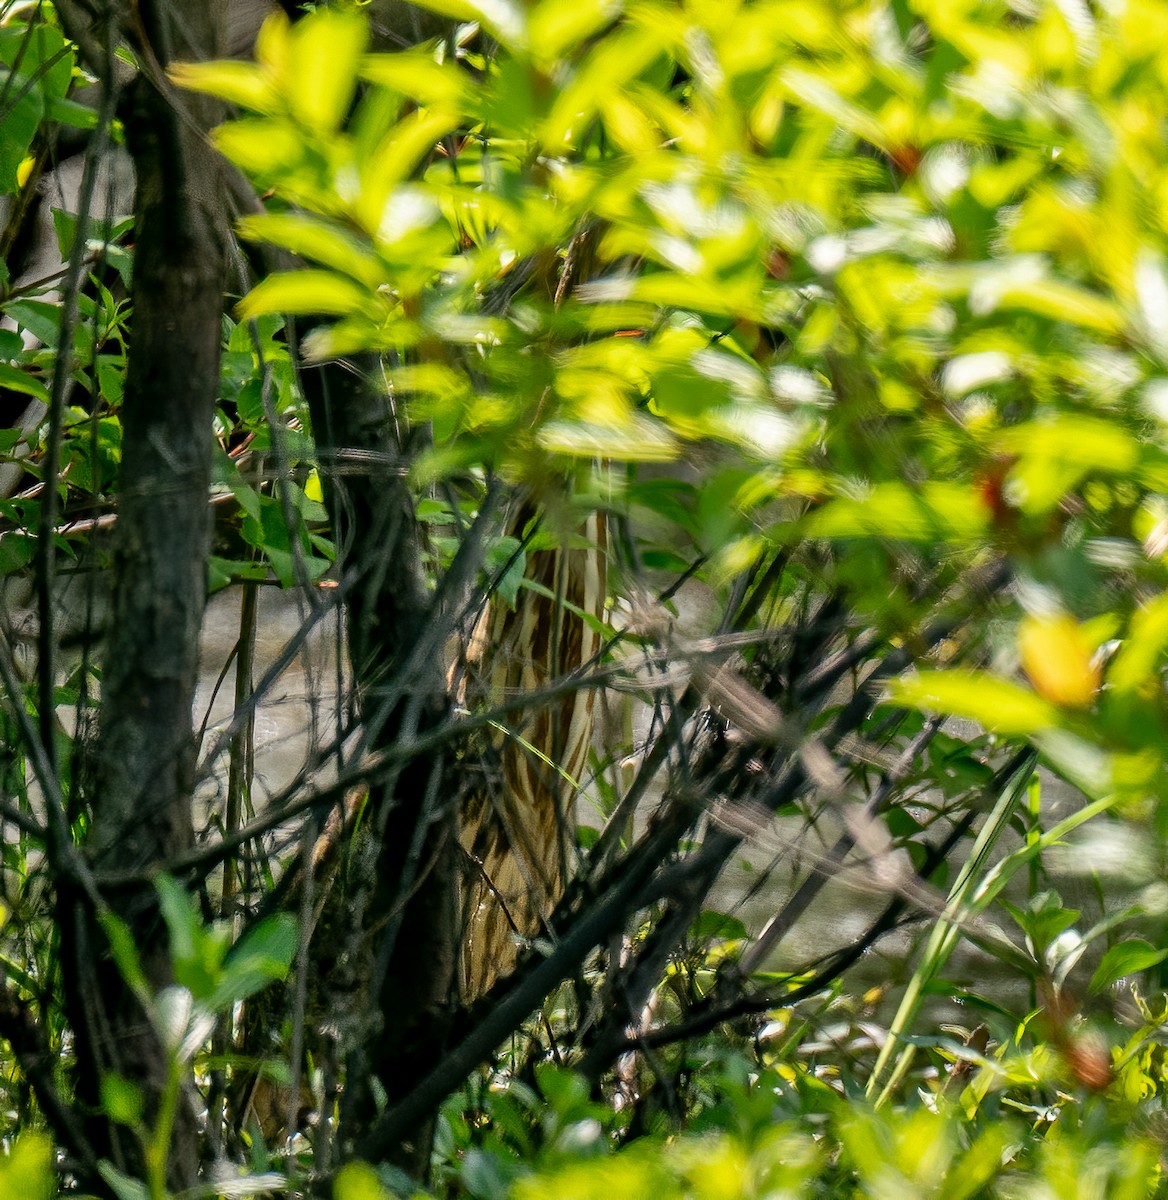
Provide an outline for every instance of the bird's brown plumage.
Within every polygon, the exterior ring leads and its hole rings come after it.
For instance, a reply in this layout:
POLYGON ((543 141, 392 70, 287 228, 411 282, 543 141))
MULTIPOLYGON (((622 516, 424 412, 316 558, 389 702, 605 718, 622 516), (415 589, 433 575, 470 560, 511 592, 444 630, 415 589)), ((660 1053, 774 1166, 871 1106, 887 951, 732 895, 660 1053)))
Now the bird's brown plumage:
MULTIPOLYGON (((570 688, 493 737, 494 767, 464 805, 461 840, 469 858, 463 969, 463 998, 474 999, 514 966, 522 940, 537 937, 562 893, 570 864, 568 854, 575 837, 575 800, 586 769, 592 736, 594 689, 570 688)), ((484 622, 477 687, 479 701, 490 703, 539 690, 581 668, 599 652, 606 591, 606 531, 603 513, 592 513, 577 534, 562 537, 560 545, 531 552, 514 609, 496 600, 484 622)), ((519 513, 514 526, 520 530, 531 513, 519 513)))

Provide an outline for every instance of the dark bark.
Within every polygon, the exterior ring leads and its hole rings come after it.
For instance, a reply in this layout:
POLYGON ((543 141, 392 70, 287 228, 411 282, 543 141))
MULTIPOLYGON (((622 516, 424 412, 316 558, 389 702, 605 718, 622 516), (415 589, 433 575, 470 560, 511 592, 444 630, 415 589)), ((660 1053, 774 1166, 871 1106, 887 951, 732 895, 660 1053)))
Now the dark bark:
MULTIPOLYGON (((193 844, 191 800, 195 748, 192 718, 210 528, 208 511, 213 413, 219 389, 219 358, 227 241, 217 162, 200 134, 216 117, 213 105, 177 100, 158 71, 173 53, 207 58, 216 52, 222 4, 190 1, 139 5, 126 18, 124 33, 152 67, 132 84, 122 111, 137 173, 136 242, 131 339, 123 406, 123 451, 113 574, 113 624, 103 675, 100 727, 91 795, 90 854, 97 869, 145 867, 168 860, 193 844)), ((151 1121, 167 1086, 168 1056, 140 1004, 112 961, 91 907, 64 889, 61 904, 67 1001, 77 1040, 77 1098, 90 1117, 89 1138, 96 1154, 137 1178, 146 1176, 145 1157, 137 1139, 99 1114, 101 1076, 114 1070, 141 1085, 151 1121)), ((126 925, 153 992, 172 982, 169 952, 152 887, 125 888, 109 895, 110 911, 126 925)), ((191 1187, 198 1179, 199 1156, 193 1110, 180 1102, 165 1173, 171 1187, 191 1187)))
MULTIPOLYGON (((348 1069, 340 1139, 343 1147, 360 1139, 375 1115, 372 1076, 389 1092, 422 1078, 441 1049, 452 1012, 459 947, 457 805, 442 787, 444 752, 411 760, 370 792, 368 816, 354 853, 350 888, 333 893, 329 908, 343 907, 348 933, 339 960, 328 965, 348 1069)), ((447 718, 449 710, 437 603, 426 586, 413 498, 405 476, 408 456, 396 439, 389 404, 371 360, 367 375, 350 365, 330 364, 303 372, 302 382, 310 407, 342 573, 351 578, 346 603, 349 654, 369 747, 386 747, 426 732, 447 718)), ((423 1174, 430 1154, 426 1120, 410 1132, 411 1148, 393 1157, 423 1174)), ((346 928, 337 915, 328 910, 322 928, 346 928)))

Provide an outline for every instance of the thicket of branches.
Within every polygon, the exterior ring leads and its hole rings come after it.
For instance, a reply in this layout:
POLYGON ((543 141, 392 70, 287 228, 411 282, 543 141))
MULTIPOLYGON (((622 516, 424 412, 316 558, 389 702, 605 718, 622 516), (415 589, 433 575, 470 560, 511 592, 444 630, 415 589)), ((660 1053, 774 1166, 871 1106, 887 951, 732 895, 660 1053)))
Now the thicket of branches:
POLYGON ((1166 5, 517 1, 273 7, 159 0, 127 4, 0 4, 0 188, 5 192, 0 533, 4 917, 0 1006, 7 1186, 127 1198, 308 1191, 354 1198, 428 1187, 444 1195, 1008 1195, 1155 1194, 1163 1136, 1163 808, 1168 237, 1163 220, 1166 5), (307 680, 307 747, 292 777, 269 788, 256 764, 256 730, 294 671, 307 680), (877 899, 814 957, 790 950, 791 936, 841 878, 877 899), (236 621, 229 653, 212 662, 203 632, 208 594, 236 621), (265 621, 274 588, 296 599, 276 651, 256 648, 265 621), (1095 878, 1072 909, 1047 872, 1095 878), (966 1005, 966 1025, 938 1021, 937 995, 966 1005), (750 912, 726 882, 748 859, 750 912), (886 981, 853 972, 884 947, 886 981), (1056 780, 1076 789, 1057 812, 1048 801, 1056 780), (200 678, 231 704, 214 717, 200 678))

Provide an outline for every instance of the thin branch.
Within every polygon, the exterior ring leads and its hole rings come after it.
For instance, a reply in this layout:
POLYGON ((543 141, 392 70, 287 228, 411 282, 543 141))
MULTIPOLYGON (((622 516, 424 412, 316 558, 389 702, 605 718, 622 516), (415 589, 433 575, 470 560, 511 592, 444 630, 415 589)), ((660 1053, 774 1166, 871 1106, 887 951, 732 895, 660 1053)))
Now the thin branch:
POLYGON ((32 1088, 38 1103, 61 1143, 77 1160, 85 1177, 96 1180, 99 1176, 98 1161, 72 1106, 59 1092, 56 1085, 54 1065, 56 1058, 45 1043, 41 1026, 10 988, 0 986, 0 1034, 10 1045, 22 1072, 32 1088))
MULTIPOLYGON (((38 523, 36 574, 38 616, 40 623, 37 670, 39 690, 38 703, 41 738, 51 772, 58 771, 55 742, 56 708, 54 700, 56 676, 56 646, 53 605, 58 493, 56 485, 60 467, 62 428, 66 393, 72 380, 74 332, 77 326, 82 275, 87 259, 87 242, 99 165, 104 156, 113 119, 116 94, 112 85, 102 84, 100 105, 94 138, 87 150, 80 189, 74 236, 62 291, 60 325, 51 383, 43 476, 47 486, 41 499, 38 523)), ((112 16, 106 15, 107 63, 112 73, 112 16)))

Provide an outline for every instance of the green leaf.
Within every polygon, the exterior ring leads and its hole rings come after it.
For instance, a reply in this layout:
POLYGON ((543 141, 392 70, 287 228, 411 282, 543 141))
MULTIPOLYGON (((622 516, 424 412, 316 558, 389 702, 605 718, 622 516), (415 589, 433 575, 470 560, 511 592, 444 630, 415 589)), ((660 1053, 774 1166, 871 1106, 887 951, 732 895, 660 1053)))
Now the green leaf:
POLYGON ((281 112, 284 106, 267 73, 253 65, 233 60, 174 64, 168 70, 169 79, 179 87, 212 95, 240 108, 270 116, 281 112))
POLYGON ((1090 994, 1097 994, 1125 977, 1153 967, 1168 958, 1168 948, 1157 949, 1142 939, 1133 938, 1119 943, 1105 953, 1089 984, 1090 994))
POLYGON ((149 1004, 151 993, 139 957, 137 945, 126 924, 110 911, 99 915, 99 919, 108 942, 116 965, 123 978, 141 1002, 149 1004))
POLYGON ((0 363, 0 388, 31 396, 47 405, 50 398, 48 389, 40 379, 12 365, 0 363))
POLYGON ((1000 901, 1031 942, 1037 955, 1042 956, 1059 935, 1072 927, 1081 915, 1079 910, 1064 908, 1058 894, 1052 891, 1046 891, 1033 896, 1024 907, 1014 905, 1004 899, 1000 901))
POLYGON ((253 118, 226 123, 213 131, 212 140, 221 153, 244 171, 262 180, 283 179, 294 174, 305 161, 307 150, 302 133, 289 120, 253 118))
POLYGON ((150 1189, 143 1183, 126 1176, 105 1159, 98 1164, 98 1169, 103 1179, 113 1192, 117 1200, 152 1200, 150 1189))
POLYGON ((38 1133, 20 1133, 0 1161, 0 1193, 15 1200, 51 1200, 57 1193, 53 1145, 47 1137, 38 1133))
POLYGON ((623 0, 542 0, 528 15, 528 26, 531 49, 533 54, 547 61, 551 61, 562 58, 614 19, 623 8, 623 0))
POLYGON ((168 930, 171 955, 177 961, 194 961, 203 933, 203 923, 187 891, 172 877, 164 873, 155 880, 155 886, 159 895, 161 911, 168 930))
POLYGON ((265 419, 266 415, 263 400, 264 384, 262 380, 252 376, 240 389, 236 397, 237 410, 240 420, 245 426, 260 425, 265 419))
POLYGON ((284 82, 291 111, 302 122, 317 133, 332 134, 346 115, 355 93, 357 65, 364 51, 368 35, 367 23, 363 14, 330 6, 318 8, 293 26, 288 41, 287 73, 284 82))
MULTIPOLYGON (((16 193, 20 187, 20 168, 29 151, 43 116, 43 109, 35 92, 22 95, 3 115, 2 137, 0 137, 0 193, 16 193)), ((19 95, 19 83, 13 86, 19 95)))
POLYGON ((263 279, 236 307, 241 321, 273 313, 317 316, 368 313, 376 307, 368 290, 344 276, 326 270, 303 270, 276 273, 263 279))
POLYGON ((891 683, 888 690, 892 702, 918 709, 960 717, 978 722, 990 730, 1009 735, 1029 734, 1058 724, 1059 716, 1057 709, 1035 694, 986 672, 954 669, 950 671, 922 671, 891 683))
MULTIPOLYGON (((133 228, 134 220, 131 216, 115 221, 107 219, 96 219, 91 217, 87 223, 87 245, 104 247, 133 228)), ((77 215, 55 207, 51 211, 58 246, 62 259, 66 260, 72 251, 78 222, 77 215)), ((113 305, 109 303, 106 307, 112 309, 113 305)))
POLYGON ((983 536, 988 526, 989 513, 973 487, 939 481, 927 481, 917 489, 900 482, 879 483, 870 487, 861 498, 841 497, 829 501, 808 519, 806 526, 810 535, 830 538, 868 536, 902 539, 908 541, 965 541, 983 536))
POLYGON ((27 566, 36 557, 37 539, 35 535, 25 533, 21 531, 11 530, 0 534, 0 577, 14 573, 27 566))
POLYGON ((495 582, 495 594, 511 609, 515 608, 518 594, 525 572, 526 556, 517 538, 503 536, 488 547, 484 560, 484 567, 490 579, 495 582))
POLYGON ((265 213, 245 217, 238 222, 238 230, 242 237, 279 246, 297 255, 344 273, 372 291, 386 282, 386 271, 368 244, 339 225, 321 218, 301 213, 265 213))
POLYGON ((245 560, 229 560, 213 555, 208 557, 208 592, 215 592, 234 582, 250 580, 262 582, 268 578, 268 570, 264 564, 245 560))
POLYGON ((19 169, 30 150, 33 139, 51 104, 64 98, 70 85, 73 66, 72 51, 57 28, 44 22, 29 25, 13 23, 0 27, 0 59, 9 69, 0 70, 0 186, 0 192, 15 192, 20 188, 19 169))
POLYGON ((28 299, 9 302, 4 308, 7 315, 21 328, 25 329, 39 341, 51 349, 56 349, 59 336, 61 315, 59 306, 38 300, 28 299))
MULTIPOLYGON (((22 25, 16 23, 0 28, 0 60, 18 72, 16 79, 8 86, 16 90, 29 85, 31 92, 45 98, 54 97, 63 98, 67 93, 71 83, 74 61, 71 49, 58 27, 45 23, 22 25)), ((2 117, 6 121, 8 113, 2 113, 2 117)), ((12 96, 6 91, 9 101, 12 96)))
POLYGON ((551 421, 541 429, 537 440, 544 450, 582 458, 603 457, 622 461, 661 462, 676 460, 680 451, 680 444, 662 424, 639 414, 632 414, 628 420, 619 424, 606 424, 578 421, 551 421))
POLYGON ((391 1193, 381 1183, 374 1168, 367 1163, 359 1161, 346 1163, 338 1172, 333 1183, 333 1200, 391 1200, 391 1193))
POLYGON ((95 109, 67 98, 50 97, 46 100, 45 115, 48 120, 82 130, 91 130, 97 127, 99 115, 95 109))
POLYGON ((232 948, 224 963, 222 979, 211 999, 211 1008, 222 1009, 239 1000, 245 999, 269 984, 285 978, 298 946, 297 922, 290 914, 277 914, 265 919, 248 931, 232 948))
POLYGON ((741 920, 728 914, 712 910, 704 910, 695 920, 690 930, 690 938, 698 942, 706 942, 717 939, 722 940, 741 940, 748 936, 746 928, 741 920))
POLYGON ((421 107, 463 111, 472 99, 466 73, 452 63, 436 62, 431 52, 421 50, 413 50, 395 54, 367 55, 361 62, 360 73, 364 79, 408 98, 421 107))
POLYGON ((100 1093, 102 1109, 111 1120, 118 1124, 133 1128, 140 1126, 142 1121, 144 1108, 141 1089, 133 1082, 115 1073, 102 1075, 100 1086, 100 1093))
POLYGON ((502 44, 512 51, 523 50, 527 40, 526 22, 522 6, 515 0, 415 0, 418 6, 443 16, 463 21, 475 21, 502 44))

